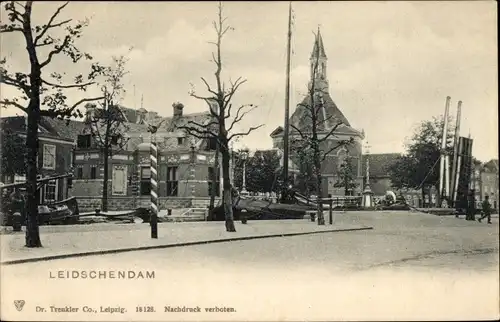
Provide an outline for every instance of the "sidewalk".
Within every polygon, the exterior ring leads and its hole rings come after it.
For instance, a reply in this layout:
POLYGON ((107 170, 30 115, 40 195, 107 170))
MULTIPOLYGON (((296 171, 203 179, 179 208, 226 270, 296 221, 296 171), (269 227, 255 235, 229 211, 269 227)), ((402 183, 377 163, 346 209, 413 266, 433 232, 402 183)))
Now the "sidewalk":
POLYGON ((158 239, 151 239, 150 234, 150 226, 144 223, 128 224, 105 224, 62 226, 40 226, 40 232, 43 248, 24 248, 25 240, 24 232, 6 234, 0 235, 0 241, 1 251, 0 256, 1 264, 10 264, 62 258, 149 249, 174 247, 235 240, 244 240, 260 238, 288 236, 356 230, 372 229, 372 227, 348 223, 335 223, 331 225, 319 226, 315 223, 305 220, 283 220, 279 221, 250 221, 245 225, 240 222, 235 222, 237 232, 230 233, 225 231, 224 222, 196 222, 174 223, 159 223, 158 228, 158 239))

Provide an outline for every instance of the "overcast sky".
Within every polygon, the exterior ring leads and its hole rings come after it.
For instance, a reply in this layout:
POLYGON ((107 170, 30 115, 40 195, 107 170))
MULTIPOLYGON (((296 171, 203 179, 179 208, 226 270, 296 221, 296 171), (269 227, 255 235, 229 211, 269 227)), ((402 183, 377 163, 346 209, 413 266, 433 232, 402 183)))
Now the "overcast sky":
MULTIPOLYGON (((354 128, 364 129, 373 153, 402 152, 405 139, 418 123, 443 113, 447 94, 452 98, 451 113, 455 114, 458 100, 463 100, 462 134, 474 137, 474 155, 484 161, 498 157, 497 93, 497 50, 496 7, 494 2, 451 2, 293 2, 294 18, 293 38, 291 112, 306 92, 309 75, 309 59, 314 39, 313 33, 320 25, 328 61, 328 74, 332 98, 354 128)), ((125 106, 139 108, 142 94, 144 107, 169 117, 172 113, 172 102, 184 102, 186 113, 206 110, 206 104, 189 96, 190 83, 194 83, 197 94, 206 94, 199 77, 205 77, 214 85, 214 65, 209 61, 213 46, 207 43, 216 37, 211 24, 216 17, 217 2, 88 2, 73 2, 67 7, 60 17, 79 19, 91 17, 91 24, 77 43, 80 48, 92 54, 98 60, 108 63, 111 55, 124 54, 133 46, 128 65, 130 72, 125 81, 128 91, 122 102, 125 106)), ((254 103, 260 107, 240 125, 242 129, 252 125, 266 124, 241 142, 250 148, 266 148, 272 145, 269 135, 276 127, 283 124, 285 93, 285 63, 288 2, 229 2, 224 4, 225 13, 234 31, 228 33, 223 44, 224 80, 241 76, 248 80, 234 98, 234 104, 254 103)), ((8 57, 12 70, 26 70, 28 61, 22 38, 15 34, 2 34, 0 55, 8 57)), ((35 2, 33 19, 40 24, 45 23, 57 4, 35 2)), ((83 71, 86 65, 76 66, 63 56, 54 61, 50 70, 83 71)), ((2 86, 1 96, 8 97, 17 92, 2 86)), ((14 109, 3 109, 2 116, 14 115, 19 112, 14 109)), ((82 92, 68 92, 68 96, 74 100, 81 98, 82 92)))

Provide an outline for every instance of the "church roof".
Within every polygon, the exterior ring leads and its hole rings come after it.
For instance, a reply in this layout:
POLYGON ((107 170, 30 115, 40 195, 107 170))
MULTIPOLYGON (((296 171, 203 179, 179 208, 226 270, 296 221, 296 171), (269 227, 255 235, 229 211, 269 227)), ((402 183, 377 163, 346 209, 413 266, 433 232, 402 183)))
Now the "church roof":
MULTIPOLYGON (((323 106, 318 106, 318 124, 321 131, 325 119, 326 121, 326 127, 332 127, 338 122, 350 127, 350 124, 347 119, 339 109, 331 97, 328 93, 323 93, 323 106)), ((310 107, 312 103, 311 96, 307 95, 297 106, 291 117, 290 122, 292 124, 300 129, 310 126, 311 120, 311 114, 310 107)), ((314 103, 319 105, 319 102, 316 98, 314 103)))

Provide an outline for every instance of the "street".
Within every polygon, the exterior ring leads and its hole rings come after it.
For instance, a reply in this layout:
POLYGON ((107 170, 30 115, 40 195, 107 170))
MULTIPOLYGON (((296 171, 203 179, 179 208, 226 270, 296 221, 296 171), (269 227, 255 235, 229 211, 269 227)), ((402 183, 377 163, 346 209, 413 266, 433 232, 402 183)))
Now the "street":
POLYGON ((120 320, 132 319, 155 320, 191 320, 195 319, 238 320, 250 318, 254 320, 299 319, 399 319, 477 319, 498 317, 499 271, 498 218, 493 218, 493 225, 418 213, 396 212, 354 212, 345 214, 337 214, 335 220, 374 226, 373 230, 253 240, 68 259, 6 266, 2 266, 2 293, 8 288, 8 301, 24 298, 31 311, 22 313, 14 311, 19 319, 31 314, 41 320, 53 319, 120 320), (87 271, 106 271, 110 270, 155 271, 154 279, 90 279, 58 277, 58 272, 87 271), (47 308, 51 305, 81 307, 121 307, 127 311, 122 314, 90 313, 35 313, 35 306, 47 308), (212 313, 164 312, 166 307, 218 307, 233 308, 235 312, 212 313), (153 306, 155 312, 141 313, 136 306, 153 306))

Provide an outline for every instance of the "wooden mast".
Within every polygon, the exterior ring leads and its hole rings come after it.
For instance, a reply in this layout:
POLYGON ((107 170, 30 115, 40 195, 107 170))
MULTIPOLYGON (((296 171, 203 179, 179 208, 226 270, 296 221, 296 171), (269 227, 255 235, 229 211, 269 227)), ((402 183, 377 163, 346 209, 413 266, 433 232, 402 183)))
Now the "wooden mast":
POLYGON ((288 175, 289 169, 288 165, 289 159, 289 115, 290 93, 290 74, 291 34, 291 24, 292 12, 291 1, 289 5, 288 33, 287 34, 287 47, 286 70, 286 85, 285 108, 284 130, 283 141, 283 188, 287 189, 289 184, 288 181, 288 175))

